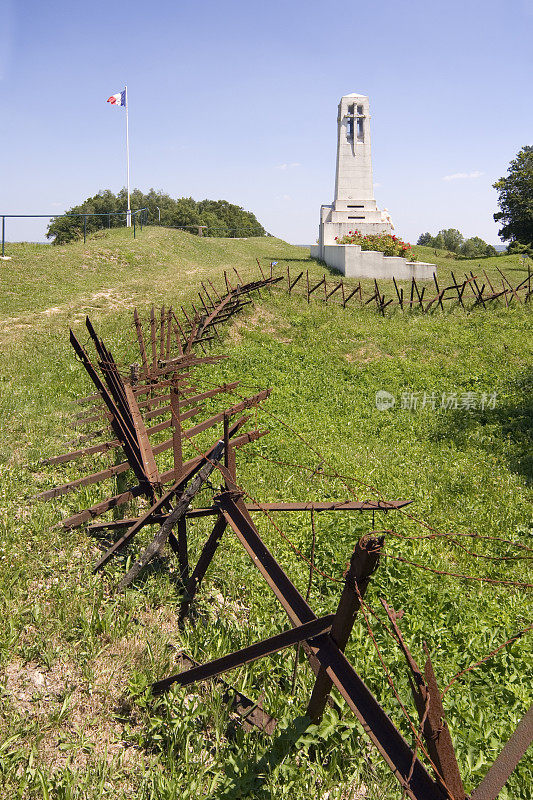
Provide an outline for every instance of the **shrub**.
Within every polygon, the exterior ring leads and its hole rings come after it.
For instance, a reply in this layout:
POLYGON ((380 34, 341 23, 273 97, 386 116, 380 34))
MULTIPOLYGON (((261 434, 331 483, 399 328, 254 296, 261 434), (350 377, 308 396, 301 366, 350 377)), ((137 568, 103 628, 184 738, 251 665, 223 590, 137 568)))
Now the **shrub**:
POLYGON ((415 259, 412 253, 410 244, 391 234, 382 234, 364 235, 358 231, 354 231, 341 238, 335 237, 338 244, 353 244, 360 245, 363 250, 372 250, 382 252, 387 256, 400 256, 413 261, 415 259))

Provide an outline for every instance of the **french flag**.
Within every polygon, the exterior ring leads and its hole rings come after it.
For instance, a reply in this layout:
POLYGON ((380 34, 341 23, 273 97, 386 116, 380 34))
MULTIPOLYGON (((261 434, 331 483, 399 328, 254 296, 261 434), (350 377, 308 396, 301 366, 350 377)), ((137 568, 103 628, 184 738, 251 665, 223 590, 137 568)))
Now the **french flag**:
POLYGON ((113 95, 108 98, 107 102, 113 105, 126 106, 126 88, 121 92, 113 95))

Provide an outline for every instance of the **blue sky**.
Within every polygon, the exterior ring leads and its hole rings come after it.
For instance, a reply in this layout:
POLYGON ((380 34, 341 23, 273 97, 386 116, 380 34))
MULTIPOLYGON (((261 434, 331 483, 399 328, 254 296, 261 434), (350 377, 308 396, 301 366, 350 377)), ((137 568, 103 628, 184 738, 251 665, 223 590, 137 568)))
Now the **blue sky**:
MULTIPOLYGON (((132 185, 147 191, 151 186, 175 196, 229 200, 253 211, 270 232, 297 244, 316 240, 320 204, 333 200, 337 106, 340 96, 354 91, 369 95, 376 200, 390 211, 398 234, 414 242, 422 231, 450 227, 498 244, 497 227, 491 216, 498 209, 492 183, 506 172, 510 159, 533 138, 532 56, 533 4, 530 0, 371 2, 299 0, 207 0, 194 3, 177 0, 78 3, 64 0, 0 0, 0 89, 2 93, 0 177, 0 213, 58 213, 102 189, 119 190, 125 183, 124 112, 106 103, 107 97, 129 84, 132 185)), ((42 239, 43 224, 7 222, 9 239, 42 239)))

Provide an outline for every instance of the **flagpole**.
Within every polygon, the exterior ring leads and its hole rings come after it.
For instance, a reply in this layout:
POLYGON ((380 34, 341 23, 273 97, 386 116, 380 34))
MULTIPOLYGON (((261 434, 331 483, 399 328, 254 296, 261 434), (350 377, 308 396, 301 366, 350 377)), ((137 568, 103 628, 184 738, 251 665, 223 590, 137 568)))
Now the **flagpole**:
POLYGON ((129 144, 129 130, 128 109, 128 105, 127 84, 125 87, 125 96, 126 104, 125 102, 126 114, 126 144, 127 166, 127 214, 126 223, 127 227, 131 227, 131 218, 130 195, 130 167, 129 144))

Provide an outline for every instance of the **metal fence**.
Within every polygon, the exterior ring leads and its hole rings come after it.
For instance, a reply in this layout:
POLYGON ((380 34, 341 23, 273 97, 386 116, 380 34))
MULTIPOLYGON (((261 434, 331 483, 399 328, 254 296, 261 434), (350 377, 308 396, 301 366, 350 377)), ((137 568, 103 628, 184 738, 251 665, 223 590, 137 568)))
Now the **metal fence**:
MULTIPOLYGON (((93 213, 83 212, 60 214, 0 214, 2 222, 2 234, 1 257, 5 260, 5 241, 6 219, 35 219, 39 218, 48 219, 56 219, 65 217, 76 218, 74 217, 83 218, 83 239, 85 244, 87 236, 87 218, 102 217, 105 223, 107 220, 107 227, 111 227, 111 217, 123 217, 126 223, 129 215, 127 211, 112 211, 93 213)), ((141 231, 146 222, 149 211, 146 207, 135 211, 130 211, 134 239, 136 236, 136 230, 137 224, 140 224, 141 231)))

